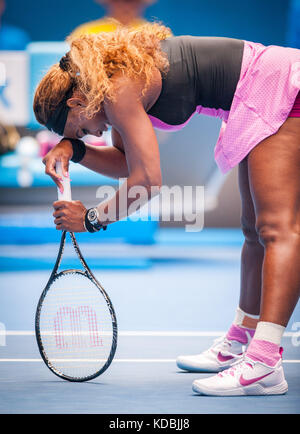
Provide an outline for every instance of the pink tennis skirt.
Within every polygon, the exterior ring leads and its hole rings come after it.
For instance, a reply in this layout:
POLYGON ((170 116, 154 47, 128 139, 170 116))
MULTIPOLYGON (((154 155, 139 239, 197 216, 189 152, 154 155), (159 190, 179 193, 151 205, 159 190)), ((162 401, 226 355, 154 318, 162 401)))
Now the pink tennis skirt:
POLYGON ((215 159, 221 171, 225 173, 241 162, 256 145, 266 138, 276 133, 289 116, 299 116, 300 94, 300 50, 291 48, 275 46, 265 46, 261 44, 245 41, 245 46, 240 77, 229 113, 224 113, 219 137, 215 149, 215 159))

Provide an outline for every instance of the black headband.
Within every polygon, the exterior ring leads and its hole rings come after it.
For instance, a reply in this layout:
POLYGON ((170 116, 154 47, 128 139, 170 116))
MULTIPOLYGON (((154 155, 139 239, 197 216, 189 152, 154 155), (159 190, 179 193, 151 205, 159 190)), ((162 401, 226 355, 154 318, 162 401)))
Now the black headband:
MULTIPOLYGON (((69 109, 70 109, 67 104, 67 101, 71 96, 73 92, 73 84, 52 114, 49 118, 46 124, 47 129, 56 133, 59 135, 63 136, 63 134, 68 115, 69 109)), ((59 63, 60 68, 64 71, 68 71, 68 53, 64 56, 63 56, 59 63)))

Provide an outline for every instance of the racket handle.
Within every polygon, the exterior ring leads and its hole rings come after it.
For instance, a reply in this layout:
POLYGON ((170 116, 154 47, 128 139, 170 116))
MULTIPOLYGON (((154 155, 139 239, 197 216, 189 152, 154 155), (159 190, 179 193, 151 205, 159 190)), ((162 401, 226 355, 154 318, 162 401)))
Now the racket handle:
POLYGON ((72 201, 71 189, 70 182, 70 178, 63 175, 62 164, 60 161, 57 161, 56 164, 56 171, 58 175, 62 178, 63 192, 62 194, 59 189, 57 189, 58 193, 58 200, 71 201, 72 201))

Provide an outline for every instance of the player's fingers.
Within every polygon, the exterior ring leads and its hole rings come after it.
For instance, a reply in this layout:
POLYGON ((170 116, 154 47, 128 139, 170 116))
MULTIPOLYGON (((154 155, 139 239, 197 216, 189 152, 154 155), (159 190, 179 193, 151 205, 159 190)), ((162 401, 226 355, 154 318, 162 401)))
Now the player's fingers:
POLYGON ((53 212, 53 217, 57 218, 62 217, 65 215, 65 214, 63 210, 63 209, 60 208, 58 209, 53 212))
POLYGON ((66 224, 66 221, 64 217, 57 217, 54 219, 54 223, 55 225, 60 227, 60 229, 64 228, 66 224))
POLYGON ((51 160, 47 160, 45 167, 45 173, 50 176, 55 180, 60 181, 62 180, 61 176, 59 176, 56 172, 55 166, 56 162, 56 160, 52 159, 51 160))
POLYGON ((62 225, 60 224, 64 224, 64 219, 63 221, 61 217, 57 217, 59 218, 55 218, 54 221, 54 222, 56 225, 58 224, 62 225))
POLYGON ((62 170, 65 177, 69 177, 69 160, 65 158, 62 158, 61 160, 62 166, 62 170))
POLYGON ((56 167, 55 169, 56 160, 52 159, 46 162, 45 171, 45 173, 51 177, 58 187, 61 190, 63 187, 61 182, 62 180, 61 176, 56 173, 56 167))
POLYGON ((63 216, 64 215, 61 209, 59 209, 54 212, 53 213, 53 217, 58 218, 63 216))
POLYGON ((55 210, 62 209, 66 208, 67 204, 69 203, 65 201, 55 201, 53 204, 53 206, 55 210))

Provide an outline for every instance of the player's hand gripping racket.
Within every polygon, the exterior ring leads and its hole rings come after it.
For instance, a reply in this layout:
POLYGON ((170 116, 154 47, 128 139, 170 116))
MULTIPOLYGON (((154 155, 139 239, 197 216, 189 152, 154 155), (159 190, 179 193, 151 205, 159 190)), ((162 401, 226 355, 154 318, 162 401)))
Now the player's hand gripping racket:
MULTIPOLYGON (((35 323, 36 338, 41 356, 48 367, 53 373, 62 378, 71 381, 80 382, 90 380, 100 375, 108 368, 112 361, 116 350, 117 342, 117 322, 112 304, 108 296, 89 268, 81 253, 73 233, 69 232, 73 246, 82 265, 83 269, 71 269, 58 271, 64 251, 66 232, 63 230, 59 250, 55 265, 48 282, 41 296, 37 307, 35 323)), ((62 195, 58 190, 58 199, 71 201, 71 191, 69 178, 65 178, 62 173, 61 163, 57 163, 56 169, 58 174, 62 177, 64 190, 62 195)))

